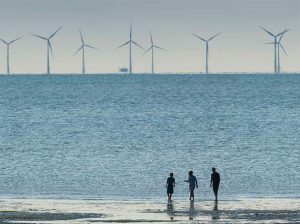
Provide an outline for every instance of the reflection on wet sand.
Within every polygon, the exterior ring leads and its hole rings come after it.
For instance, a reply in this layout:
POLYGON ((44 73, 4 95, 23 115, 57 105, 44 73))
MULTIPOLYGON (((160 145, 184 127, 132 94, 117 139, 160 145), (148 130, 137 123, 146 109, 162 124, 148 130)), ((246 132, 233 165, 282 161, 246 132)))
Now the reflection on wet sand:
POLYGON ((174 220, 175 212, 173 202, 174 201, 168 200, 167 207, 167 214, 170 218, 170 220, 174 220))
POLYGON ((213 220, 218 219, 220 219, 220 214, 218 208, 218 201, 216 200, 215 199, 213 208, 212 213, 212 218, 213 220))
POLYGON ((194 200, 190 200, 189 215, 189 220, 193 220, 195 215, 194 202, 194 200))
POLYGON ((219 223, 254 224, 260 223, 264 224, 277 223, 290 223, 288 224, 300 223, 300 199, 266 199, 243 199, 214 202, 210 201, 196 201, 176 200, 176 205, 173 200, 167 204, 167 209, 165 201, 153 201, 149 200, 133 201, 86 200, 26 199, 0 199, 0 223, 39 223, 61 223, 65 224, 108 223, 153 223, 174 222, 183 224, 200 223, 210 223, 215 224, 219 223))

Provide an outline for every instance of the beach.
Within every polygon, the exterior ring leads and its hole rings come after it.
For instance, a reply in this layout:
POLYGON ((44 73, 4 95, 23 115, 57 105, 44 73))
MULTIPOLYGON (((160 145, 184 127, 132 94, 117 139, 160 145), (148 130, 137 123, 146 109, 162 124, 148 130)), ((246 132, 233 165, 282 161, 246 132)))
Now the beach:
POLYGON ((197 199, 193 202, 183 199, 175 199, 170 203, 163 199, 131 200, 118 200, 90 199, 86 200, 82 199, 75 200, 67 199, 0 199, 0 219, 1 223, 100 223, 164 223, 168 222, 183 223, 300 223, 300 199, 284 198, 240 198, 233 200, 221 200, 217 203, 213 201, 202 201, 197 199))

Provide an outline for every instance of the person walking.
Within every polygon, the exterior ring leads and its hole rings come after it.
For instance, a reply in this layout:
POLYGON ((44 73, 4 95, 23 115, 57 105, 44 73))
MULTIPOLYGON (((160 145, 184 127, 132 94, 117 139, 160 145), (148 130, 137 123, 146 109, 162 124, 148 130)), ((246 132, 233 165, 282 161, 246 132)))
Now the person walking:
POLYGON ((213 166, 212 171, 210 185, 210 187, 213 187, 213 190, 215 197, 216 202, 218 199, 218 192, 220 181, 220 176, 218 172, 216 172, 216 168, 214 167, 213 166))
POLYGON ((189 171, 189 176, 188 180, 186 180, 184 181, 189 183, 189 185, 190 195, 189 200, 194 200, 194 192, 195 188, 198 188, 197 178, 193 175, 193 171, 189 171))
POLYGON ((173 176, 175 175, 172 173, 170 173, 170 177, 167 178, 166 186, 167 190, 168 199, 170 202, 172 198, 172 194, 174 193, 175 182, 175 178, 173 176))

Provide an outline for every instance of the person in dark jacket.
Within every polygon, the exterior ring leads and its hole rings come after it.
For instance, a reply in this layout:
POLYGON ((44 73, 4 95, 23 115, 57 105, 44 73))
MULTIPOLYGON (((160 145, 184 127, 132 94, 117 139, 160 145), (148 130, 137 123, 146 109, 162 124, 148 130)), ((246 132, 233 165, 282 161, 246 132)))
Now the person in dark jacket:
POLYGON ((218 192, 220 181, 220 176, 218 172, 216 172, 216 168, 213 167, 212 170, 210 185, 210 187, 213 187, 213 190, 215 197, 216 202, 218 199, 218 192))

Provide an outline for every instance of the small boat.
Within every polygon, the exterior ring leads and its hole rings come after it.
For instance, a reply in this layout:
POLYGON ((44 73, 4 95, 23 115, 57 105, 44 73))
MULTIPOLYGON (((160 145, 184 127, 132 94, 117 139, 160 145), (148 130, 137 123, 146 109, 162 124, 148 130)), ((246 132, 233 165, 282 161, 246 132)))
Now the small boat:
POLYGON ((120 68, 119 67, 119 72, 124 73, 128 73, 128 68, 124 67, 120 68))

